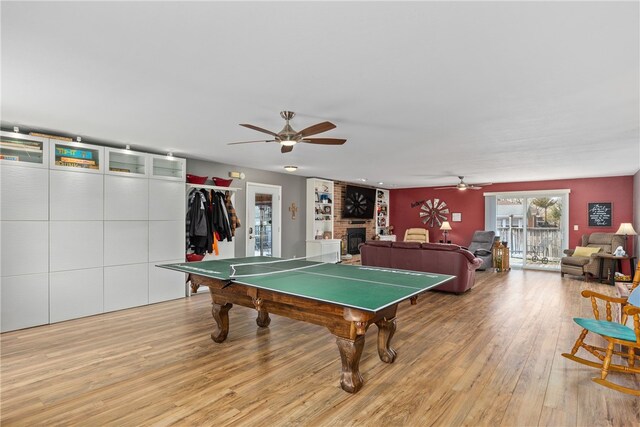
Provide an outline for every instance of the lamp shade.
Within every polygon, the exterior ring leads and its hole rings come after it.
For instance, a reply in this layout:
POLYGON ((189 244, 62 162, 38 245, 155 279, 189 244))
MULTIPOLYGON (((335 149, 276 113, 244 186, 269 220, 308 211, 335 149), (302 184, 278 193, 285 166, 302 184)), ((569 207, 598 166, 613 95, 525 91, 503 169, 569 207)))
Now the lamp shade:
POLYGON ((452 230, 452 229, 448 221, 444 221, 441 226, 440 229, 440 230, 447 231, 452 230))
POLYGON ((615 234, 618 235, 637 235, 637 234, 633 227, 631 223, 621 223, 620 227, 619 228, 616 232, 615 234))

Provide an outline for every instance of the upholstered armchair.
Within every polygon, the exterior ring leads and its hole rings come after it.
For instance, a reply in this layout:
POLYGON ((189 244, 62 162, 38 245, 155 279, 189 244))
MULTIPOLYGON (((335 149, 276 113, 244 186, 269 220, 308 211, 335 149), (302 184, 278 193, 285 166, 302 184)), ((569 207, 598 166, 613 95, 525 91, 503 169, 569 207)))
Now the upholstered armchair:
POLYGON ((590 248, 596 248, 600 251, 588 256, 574 256, 575 249, 564 250, 565 256, 561 258, 560 267, 561 275, 563 278, 565 274, 584 276, 587 280, 592 277, 596 277, 599 273, 600 263, 604 261, 603 271, 605 275, 609 269, 613 269, 613 260, 606 260, 597 257, 596 253, 606 253, 610 254, 619 246, 624 246, 623 236, 617 235, 613 233, 593 233, 582 236, 580 246, 590 248))
POLYGON ((477 270, 484 270, 492 268, 492 248, 495 236, 495 231, 475 231, 468 249, 472 253, 478 258, 482 259, 482 264, 477 270))
POLYGON ((427 229, 421 228, 410 228, 405 231, 404 242, 410 242, 429 243, 429 233, 427 229))

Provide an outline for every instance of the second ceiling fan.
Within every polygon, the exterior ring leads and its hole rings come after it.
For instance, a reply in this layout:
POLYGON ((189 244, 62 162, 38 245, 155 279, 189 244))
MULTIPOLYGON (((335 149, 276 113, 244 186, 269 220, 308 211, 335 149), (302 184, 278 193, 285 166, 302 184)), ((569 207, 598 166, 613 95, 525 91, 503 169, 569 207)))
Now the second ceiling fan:
POLYGON ((442 187, 438 187, 434 188, 437 190, 444 189, 456 189, 461 191, 468 190, 478 190, 485 186, 492 185, 492 183, 470 184, 465 183, 464 180, 464 176, 459 176, 457 177, 461 180, 458 184, 450 186, 442 187))
POLYGON ((277 133, 251 124, 240 124, 240 126, 268 134, 273 136, 273 139, 266 140, 258 140, 235 142, 229 143, 228 145, 262 142, 277 142, 281 144, 281 152, 286 153, 291 152, 297 143, 306 143, 328 145, 341 145, 345 143, 347 139, 329 138, 309 138, 307 137, 328 131, 337 127, 333 123, 326 121, 308 127, 300 131, 296 131, 290 126, 289 122, 296 114, 291 111, 283 111, 279 113, 285 121, 285 125, 281 131, 277 133))

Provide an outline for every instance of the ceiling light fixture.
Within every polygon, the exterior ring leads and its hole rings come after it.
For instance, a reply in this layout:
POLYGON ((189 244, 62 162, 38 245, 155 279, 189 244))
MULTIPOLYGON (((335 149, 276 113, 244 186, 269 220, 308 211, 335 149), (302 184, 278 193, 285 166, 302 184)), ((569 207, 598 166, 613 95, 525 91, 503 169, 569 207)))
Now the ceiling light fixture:
POLYGON ((364 182, 368 181, 367 180, 366 178, 360 178, 359 181, 364 182))
POLYGON ((384 185, 384 182, 378 182, 378 185, 384 185))
POLYGON ((289 165, 287 166, 285 166, 284 169, 289 172, 293 172, 297 170, 298 168, 297 166, 289 165))
POLYGON ((281 145, 286 146, 294 146, 297 142, 296 140, 290 139, 282 139, 284 140, 280 140, 281 145))

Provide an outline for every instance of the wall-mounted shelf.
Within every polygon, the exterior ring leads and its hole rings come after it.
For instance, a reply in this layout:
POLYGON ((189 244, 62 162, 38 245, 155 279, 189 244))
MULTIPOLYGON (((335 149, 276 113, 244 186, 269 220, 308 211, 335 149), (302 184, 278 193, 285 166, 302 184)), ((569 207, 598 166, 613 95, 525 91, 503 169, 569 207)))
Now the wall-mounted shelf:
POLYGON ((389 190, 377 188, 376 191, 376 215, 375 219, 376 223, 376 229, 375 231, 376 235, 389 235, 389 223, 390 219, 389 210, 389 190))
POLYGON ((4 132, 0 132, 0 164, 26 166, 44 168, 48 168, 48 153, 49 145, 46 139, 38 137, 23 135, 18 133, 4 132))
POLYGON ((236 192, 242 190, 242 188, 234 187, 230 187, 216 186, 201 184, 187 183, 186 186, 187 188, 191 188, 206 189, 220 191, 229 191, 236 192))

